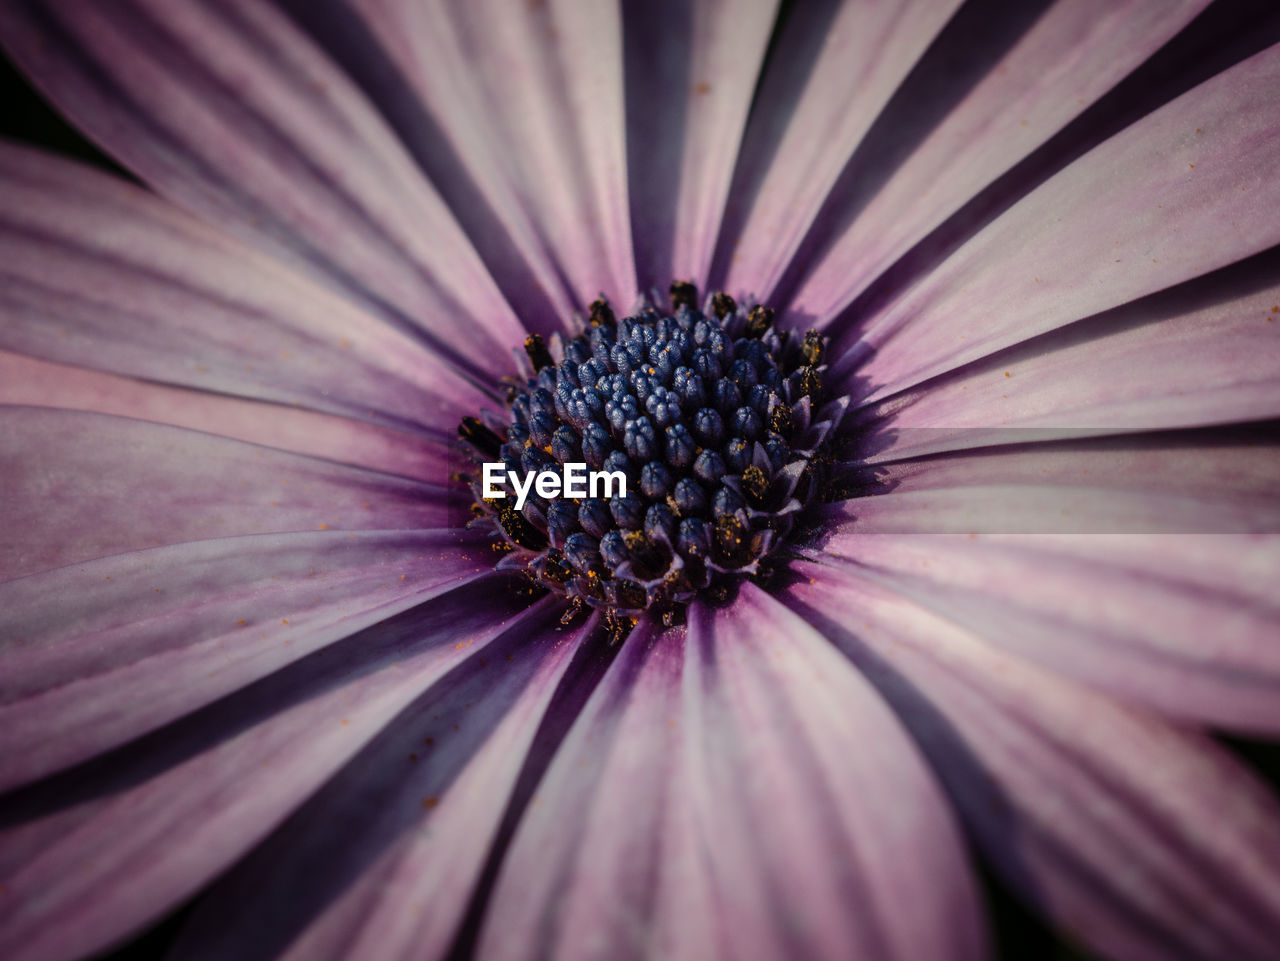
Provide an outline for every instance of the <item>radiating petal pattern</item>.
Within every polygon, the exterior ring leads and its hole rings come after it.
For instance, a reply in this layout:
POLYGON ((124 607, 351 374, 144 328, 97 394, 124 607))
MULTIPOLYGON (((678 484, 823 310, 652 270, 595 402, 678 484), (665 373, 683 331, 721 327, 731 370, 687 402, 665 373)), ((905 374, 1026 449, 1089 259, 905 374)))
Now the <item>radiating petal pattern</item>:
POLYGON ((448 446, 417 434, 330 414, 167 385, 60 364, 0 351, 0 405, 45 407, 101 413, 176 426, 438 484, 450 474, 448 446))
POLYGON ((16 0, 0 5, 0 46, 56 108, 140 181, 136 184, 14 143, 0 144, 0 959, 76 961, 124 948, 180 961, 456 961, 849 958, 961 961, 1056 953, 1059 932, 1109 961, 1273 961, 1280 934, 1280 804, 1257 738, 1280 736, 1280 219, 1280 13, 1264 0, 187 0, 16 0), (525 518, 465 487, 495 457, 530 469, 585 460, 628 469, 641 498, 538 498, 525 518), (1047 924, 1027 950, 1008 938, 1006 887, 1047 924))
POLYGON ((638 0, 624 4, 624 50, 627 86, 628 155, 630 208, 640 288, 664 289, 674 277, 705 287, 748 111, 774 19, 776 4, 768 0, 702 0, 698 2, 638 0))
POLYGON ((1274 629, 1280 615, 1273 588, 1280 571, 1273 539, 1235 535, 1105 534, 1075 535, 862 535, 843 533, 834 535, 813 557, 877 581, 1004 649, 1127 700, 1137 701, 1176 719, 1272 735, 1280 732, 1280 647, 1274 643, 1274 629), (1252 577, 1221 577, 1223 570, 1252 570, 1252 577))
POLYGON ((1120 133, 1058 174, 993 222, 925 278, 868 321, 837 366, 868 383, 867 401, 878 399, 1007 346, 1202 275, 1280 243, 1280 223, 1268 212, 1280 202, 1280 177, 1274 176, 1276 150, 1280 148, 1280 102, 1272 95, 1280 81, 1280 47, 1273 47, 1218 75, 1120 133))
POLYGON ((481 948, 483 955, 498 958, 602 956, 629 958, 645 954, 713 959, 726 951, 716 919, 714 888, 691 800, 680 691, 684 654, 679 638, 659 638, 648 625, 632 632, 568 736, 524 819, 495 894, 481 948), (576 826, 572 833, 560 829, 568 822, 576 826))
POLYGON ((448 210, 388 128, 351 82, 278 11, 259 0, 204 5, 147 0, 106 6, 86 0, 9 4, 0 18, 0 39, 47 94, 85 131, 161 193, 209 221, 297 264, 307 264, 387 317, 426 338, 437 351, 495 376, 509 372, 507 348, 520 340, 520 325, 448 210))
POLYGON ((1280 933, 1280 808, 1265 788, 1208 739, 1135 711, 1003 653, 909 599, 826 564, 803 564, 798 571, 804 579, 790 590, 791 603, 848 654, 894 705, 941 777, 975 839, 994 866, 1035 907, 1109 958, 1175 961, 1216 958, 1270 959, 1280 933))
POLYGON ((1104 313, 983 358, 859 411, 849 425, 867 438, 862 449, 871 462, 1007 442, 1019 436, 1077 438, 1087 434, 1203 426, 1280 417, 1280 391, 1274 347, 1280 336, 1280 285, 1275 279, 1280 257, 1266 253, 1229 269, 1104 313))
POLYGON ((0 789, 12 787, 93 756, 242 687, 326 645, 487 572, 482 539, 462 532, 348 533, 332 532, 216 539, 120 555, 11 581, 0 587, 0 604, 6 612, 5 673, 0 692, 0 789), (60 600, 51 611, 50 596, 60 600))
POLYGON ((0 145, 0 347, 44 359, 163 382, 361 417, 433 425, 458 419, 485 396, 430 350, 311 280, 228 238, 138 187, 39 152, 0 145))
POLYGON ((930 778, 886 707, 820 636, 757 589, 748 585, 730 610, 695 609, 688 630, 634 631, 567 738, 517 833, 498 881, 479 948, 489 958, 670 957, 978 958, 984 941, 959 840, 930 778))
POLYGON ((459 511, 450 509, 446 488, 159 424, 76 411, 0 406, 0 462, 7 482, 1 492, 7 537, 0 545, 0 569, 8 578, 111 554, 198 539, 267 532, 436 528, 456 523, 459 511))
POLYGON ((731 202, 713 281, 734 293, 768 295, 782 275, 854 149, 905 76, 957 8, 961 0, 926 0, 908 5, 882 0, 855 0, 845 3, 794 4, 782 26, 762 79, 740 153, 731 202))
MULTIPOLYGON (((1097 438, 1034 444, 1038 431, 1005 431, 997 438, 1005 445, 863 468, 849 480, 854 496, 826 508, 829 518, 853 521, 849 529, 864 534, 973 533, 1280 533, 1280 437, 1274 427, 1242 428, 1231 431, 1191 431, 1097 438)), ((928 436, 942 435, 941 443, 956 443, 953 432, 924 432, 928 436)))
POLYGON ((508 629, 520 630, 522 599, 505 584, 490 583, 452 593, 323 651, 289 671, 274 675, 97 764, 14 796, 6 808, 0 855, 5 874, 0 902, 0 951, 13 961, 68 961, 103 948, 173 907, 252 848, 426 691, 508 629), (58 923, 67 911, 75 911, 76 924, 58 923))
MULTIPOLYGON (((546 330, 562 326, 568 309, 583 307, 603 291, 617 304, 630 306, 637 290, 627 198, 627 155, 623 84, 621 13, 616 3, 581 3, 565 0, 513 5, 500 0, 435 0, 427 4, 394 0, 359 0, 354 4, 424 106, 444 143, 422 145, 431 167, 445 166, 436 154, 447 149, 467 160, 463 176, 450 170, 442 189, 454 204, 474 205, 477 194, 528 266, 532 296, 520 303, 534 327, 546 330)), ((493 249, 495 242, 481 239, 482 249, 493 249)))
POLYGON ((922 92, 910 88, 899 92, 904 110, 888 114, 895 122, 886 134, 892 148, 856 153, 839 186, 823 207, 822 220, 857 216, 843 233, 831 222, 818 225, 831 239, 803 263, 805 278, 793 301, 793 309, 824 326, 909 248, 987 186, 1063 128, 1143 62, 1209 4, 1206 0, 1183 0, 1155 5, 1143 0, 1068 0, 1044 5, 1018 0, 1005 4, 970 4, 955 18, 956 36, 945 35, 961 60, 929 73, 939 81, 922 92), (965 91, 961 79, 970 68, 986 72, 965 91), (1003 52, 997 46, 1006 31, 1024 29, 1003 52))
POLYGON ((570 630, 556 625, 557 606, 543 603, 402 713, 294 817, 220 883, 184 930, 172 956, 184 959, 242 959, 295 958, 305 961, 354 958, 378 960, 445 957, 465 912, 532 741, 559 682, 591 626, 570 630), (241 920, 233 929, 224 924, 228 914, 241 920))

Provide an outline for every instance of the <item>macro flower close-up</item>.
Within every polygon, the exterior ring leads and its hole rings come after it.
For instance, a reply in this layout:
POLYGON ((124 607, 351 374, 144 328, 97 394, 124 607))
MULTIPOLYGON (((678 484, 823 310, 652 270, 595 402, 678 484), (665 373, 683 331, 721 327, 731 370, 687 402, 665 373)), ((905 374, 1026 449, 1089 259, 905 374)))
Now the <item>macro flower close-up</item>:
POLYGON ((685 959, 1275 961, 1280 951, 1280 7, 1260 0, 0 0, 0 45, 8 59, 0 179, 0 957, 9 961, 685 959))

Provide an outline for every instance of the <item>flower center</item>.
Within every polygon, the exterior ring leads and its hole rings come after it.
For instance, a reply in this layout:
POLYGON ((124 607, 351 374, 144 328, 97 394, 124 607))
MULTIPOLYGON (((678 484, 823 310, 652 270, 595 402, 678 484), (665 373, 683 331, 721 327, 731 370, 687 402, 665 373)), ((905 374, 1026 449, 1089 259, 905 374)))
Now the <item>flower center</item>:
POLYGON ((508 392, 509 416, 464 419, 458 430, 481 474, 467 476, 475 495, 476 523, 490 525, 505 556, 498 566, 523 569, 537 584, 572 600, 571 614, 585 606, 602 609, 622 631, 648 610, 674 624, 694 596, 727 597, 741 577, 761 577, 780 560, 779 551, 806 506, 823 499, 828 464, 823 450, 846 405, 845 397, 827 401, 822 387, 824 340, 815 330, 801 336, 774 328, 772 310, 762 306, 740 307, 725 293, 711 294, 699 309, 693 284, 673 282, 669 314, 644 297, 633 315, 618 319, 605 299, 591 304, 589 322, 578 336, 548 346, 535 334, 525 342, 531 376, 508 392), (556 496, 560 482, 534 485, 529 475, 559 474, 574 496, 556 496), (614 483, 610 494, 585 486, 588 470, 614 483), (576 467, 584 490, 567 483, 576 467), (496 478, 510 479, 504 490, 489 483, 496 478))

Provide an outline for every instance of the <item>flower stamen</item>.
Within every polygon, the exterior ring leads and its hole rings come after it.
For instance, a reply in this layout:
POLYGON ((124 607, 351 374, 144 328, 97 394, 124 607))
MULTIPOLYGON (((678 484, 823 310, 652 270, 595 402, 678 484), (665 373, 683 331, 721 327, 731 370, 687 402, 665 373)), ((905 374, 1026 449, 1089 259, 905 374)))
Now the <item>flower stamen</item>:
POLYGON ((774 311, 760 305, 741 307, 725 292, 714 292, 699 310, 696 286, 679 280, 669 287, 669 313, 642 297, 634 313, 619 320, 604 297, 592 302, 582 332, 567 340, 529 335, 524 345, 528 376, 509 391, 505 430, 498 418, 465 417, 458 429, 473 463, 496 462, 514 479, 583 462, 591 471, 620 472, 626 479, 625 495, 549 498, 531 489, 519 511, 512 497, 487 497, 475 475, 465 475, 475 494, 475 524, 487 525, 505 547, 499 567, 522 569, 537 585, 570 599, 569 617, 588 607, 602 610, 619 637, 646 611, 674 624, 695 595, 717 600, 731 596, 735 582, 772 567, 803 510, 825 495, 825 450, 847 403, 845 397, 823 403, 824 338, 815 330, 801 336, 774 328, 774 311))

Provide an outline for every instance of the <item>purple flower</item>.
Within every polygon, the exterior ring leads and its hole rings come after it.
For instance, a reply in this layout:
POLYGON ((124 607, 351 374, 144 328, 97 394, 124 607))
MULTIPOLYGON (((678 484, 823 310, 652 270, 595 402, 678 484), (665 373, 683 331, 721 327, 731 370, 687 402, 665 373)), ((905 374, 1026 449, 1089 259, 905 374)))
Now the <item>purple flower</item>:
POLYGON ((174 958, 817 958, 972 959, 990 954, 979 861, 1051 925, 1115 959, 1273 959, 1280 940, 1280 811, 1270 790, 1213 737, 1280 732, 1280 487, 1273 426, 1280 409, 1280 20, 1268 3, 1120 0, 791 3, 505 3, 15 0, 0 10, 0 41, 42 92, 146 187, 14 144, 0 146, 0 464, 0 958, 63 961, 102 953, 194 897, 172 949, 174 958), (633 502, 536 499, 524 515, 470 495, 462 481, 485 456, 535 467, 580 457, 633 478, 633 502))

